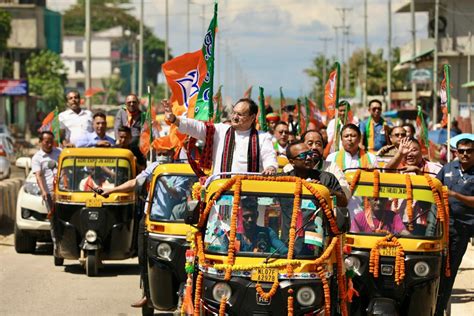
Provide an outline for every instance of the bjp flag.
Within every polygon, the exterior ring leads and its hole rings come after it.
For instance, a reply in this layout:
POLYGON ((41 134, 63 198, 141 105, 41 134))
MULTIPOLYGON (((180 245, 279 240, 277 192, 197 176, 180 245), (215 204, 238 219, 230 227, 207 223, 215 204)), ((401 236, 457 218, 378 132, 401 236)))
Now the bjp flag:
POLYGON ((331 72, 329 76, 328 80, 325 86, 324 103, 327 115, 328 120, 332 119, 335 115, 335 111, 336 105, 338 101, 339 75, 339 63, 336 62, 336 69, 331 72))
POLYGON ((214 15, 205 36, 202 48, 200 50, 179 56, 162 65, 162 69, 172 93, 171 102, 182 108, 177 110, 177 112, 187 112, 187 117, 208 121, 213 118, 213 102, 212 98, 213 94, 214 64, 215 35, 217 27, 217 1, 214 6, 214 15))

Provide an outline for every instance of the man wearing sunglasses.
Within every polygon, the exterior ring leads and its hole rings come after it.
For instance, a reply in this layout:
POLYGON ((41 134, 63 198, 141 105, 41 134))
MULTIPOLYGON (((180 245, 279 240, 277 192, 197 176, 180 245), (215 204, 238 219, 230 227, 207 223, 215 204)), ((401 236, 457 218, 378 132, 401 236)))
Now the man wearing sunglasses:
POLYGON ((474 135, 470 134, 457 142, 456 147, 458 159, 446 164, 440 171, 436 177, 448 188, 450 216, 449 239, 449 244, 451 275, 450 277, 442 277, 441 280, 436 315, 443 315, 450 297, 455 280, 457 272, 467 248, 470 237, 474 235, 474 135))
POLYGON ((131 146, 138 146, 142 125, 141 112, 139 108, 139 102, 138 97, 134 94, 129 94, 126 98, 124 107, 118 111, 115 118, 114 127, 115 138, 118 139, 119 137, 119 129, 122 127, 126 127, 130 128, 132 137, 131 140, 131 146))
POLYGON ((376 155, 379 159, 379 161, 383 161, 386 163, 397 153, 400 142, 403 138, 407 137, 407 133, 405 129, 401 126, 396 126, 391 128, 389 132, 389 137, 390 143, 384 146, 378 151, 376 155))
POLYGON ((293 168, 294 169, 286 173, 286 175, 291 175, 317 182, 327 187, 332 195, 335 195, 337 199, 337 207, 345 207, 349 204, 346 195, 341 187, 339 182, 335 176, 328 172, 316 169, 315 168, 316 163, 318 160, 313 150, 302 140, 299 140, 288 145, 286 153, 288 159, 293 168))

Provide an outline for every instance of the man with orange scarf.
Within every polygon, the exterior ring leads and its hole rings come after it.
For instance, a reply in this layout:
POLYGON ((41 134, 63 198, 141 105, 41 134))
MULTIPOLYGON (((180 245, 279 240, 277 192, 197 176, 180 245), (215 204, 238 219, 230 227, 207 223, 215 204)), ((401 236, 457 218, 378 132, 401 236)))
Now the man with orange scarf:
POLYGON ((118 139, 119 128, 124 127, 124 126, 130 128, 132 136, 131 143, 132 146, 138 146, 139 141, 143 122, 142 121, 142 113, 139 108, 139 102, 138 97, 134 94, 129 94, 126 98, 125 103, 125 107, 119 110, 116 115, 114 125, 115 138, 118 139))
POLYGON ((388 138, 388 131, 389 125, 382 117, 382 103, 379 99, 374 99, 369 102, 369 110, 370 114, 369 118, 361 122, 359 127, 362 134, 362 143, 364 147, 368 152, 375 153, 388 143, 387 136, 388 138))

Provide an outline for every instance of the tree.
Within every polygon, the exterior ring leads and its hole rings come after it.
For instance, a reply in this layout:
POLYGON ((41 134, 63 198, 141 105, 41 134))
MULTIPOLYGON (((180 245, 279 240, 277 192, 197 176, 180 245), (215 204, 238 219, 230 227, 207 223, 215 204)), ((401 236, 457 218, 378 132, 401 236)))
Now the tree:
MULTIPOLYGON (((126 0, 116 0, 112 1, 102 0, 98 0, 91 3, 91 28, 93 32, 97 32, 118 26, 122 26, 124 30, 129 30, 135 34, 139 34, 139 21, 133 16, 127 12, 127 9, 120 8, 117 4, 129 2, 126 0)), ((145 78, 144 83, 149 81, 156 83, 157 74, 161 71, 161 66, 164 61, 164 42, 156 37, 153 33, 151 29, 145 26, 144 29, 144 74, 145 78)), ((82 0, 64 13, 64 30, 66 35, 78 35, 82 36, 84 34, 85 16, 84 0, 82 0)), ((117 47, 127 47, 126 39, 125 37, 117 41, 117 47)))
POLYGON ((7 41, 10 36, 11 32, 11 17, 10 13, 2 9, 0 9, 0 78, 3 78, 4 68, 7 63, 8 66, 8 61, 6 61, 5 54, 5 53, 7 46, 7 41))
POLYGON ((32 54, 26 61, 26 70, 29 83, 29 90, 30 94, 42 99, 51 108, 64 105, 64 94, 65 84, 67 80, 67 70, 58 54, 48 50, 43 50, 36 54, 32 54))
POLYGON ((320 54, 314 58, 313 61, 312 67, 304 70, 305 73, 309 76, 315 78, 314 94, 314 98, 317 104, 323 104, 324 98, 324 88, 325 84, 323 76, 324 72, 324 65, 326 65, 326 71, 327 69, 326 77, 326 81, 328 77, 332 67, 336 61, 327 59, 323 54, 320 54))

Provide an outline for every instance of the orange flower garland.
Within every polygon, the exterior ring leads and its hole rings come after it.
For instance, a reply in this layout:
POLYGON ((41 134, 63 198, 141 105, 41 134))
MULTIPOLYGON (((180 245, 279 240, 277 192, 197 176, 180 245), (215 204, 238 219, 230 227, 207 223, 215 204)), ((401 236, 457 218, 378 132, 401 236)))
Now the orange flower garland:
POLYGON ((265 292, 259 283, 256 284, 256 290, 259 296, 264 299, 267 300, 268 300, 275 295, 277 290, 278 290, 279 284, 279 283, 278 279, 276 279, 273 284, 269 292, 265 292))
MULTIPOLYGON (((289 235, 288 248, 287 259, 289 260, 293 259, 294 249, 294 245, 296 233, 296 226, 298 214, 300 211, 301 200, 302 186, 302 179, 298 178, 295 184, 295 188, 293 208, 291 221, 290 226, 289 235)), ((293 276, 293 265, 288 264, 286 268, 289 277, 293 276)))
POLYGON ((331 302, 330 294, 330 290, 327 278, 326 277, 326 270, 320 266, 318 266, 317 271, 318 274, 323 284, 324 297, 325 303, 325 315, 331 315, 330 310, 331 312, 331 305, 330 300, 331 302))
POLYGON ((441 222, 445 222, 445 209, 440 197, 439 192, 437 191, 432 179, 430 175, 426 174, 425 173, 425 178, 427 181, 432 191, 436 205, 438 209, 437 217, 439 218, 441 222))
POLYGON ((318 190, 317 190, 306 181, 302 179, 302 182, 307 189, 317 198, 330 224, 331 230, 334 234, 340 234, 340 232, 337 226, 337 224, 332 211, 327 203, 318 190))
POLYGON ((227 264, 230 265, 226 270, 225 277, 226 281, 230 280, 232 272, 232 265, 234 264, 235 254, 235 243, 237 227, 237 220, 239 208, 241 197, 240 195, 241 191, 241 181, 242 181, 241 177, 237 177, 235 182, 236 186, 234 193, 234 198, 233 202, 231 220, 230 227, 230 231, 228 251, 227 264))
POLYGON ((223 296, 222 295, 220 302, 219 312, 219 316, 225 316, 225 312, 227 301, 227 297, 223 296))
POLYGON ((293 316, 294 310, 294 306, 293 289, 290 288, 288 291, 288 298, 287 302, 288 316, 293 316))
POLYGON ((410 176, 411 175, 407 174, 405 175, 406 185, 406 192, 407 196, 406 203, 406 209, 409 225, 408 224, 408 229, 409 231, 413 231, 414 227, 412 222, 413 220, 413 188, 410 176))
POLYGON ((389 247, 396 247, 395 266, 395 281, 398 286, 405 276, 405 269, 404 252, 403 248, 395 236, 388 234, 388 235, 377 241, 375 246, 372 249, 370 253, 369 268, 369 272, 373 274, 374 278, 379 277, 380 255, 379 249, 389 247))
POLYGON ((234 177, 230 179, 222 186, 222 187, 217 190, 215 194, 207 204, 205 209, 204 210, 200 215, 198 225, 198 227, 203 227, 211 209, 214 203, 222 194, 223 193, 231 188, 239 177, 234 177))
POLYGON ((359 182, 361 174, 361 169, 357 169, 350 184, 350 189, 352 194, 353 193, 358 182, 359 182))
POLYGON ((341 240, 342 236, 335 237, 337 238, 336 245, 337 270, 337 281, 339 289, 339 296, 341 300, 341 312, 344 316, 348 314, 346 300, 347 300, 346 287, 346 277, 343 265, 342 252, 342 242, 341 240))
POLYGON ((200 305, 202 289, 202 283, 203 275, 202 271, 199 271, 198 276, 196 281, 195 290, 194 309, 194 316, 200 316, 200 305))
POLYGON ((451 276, 450 263, 449 241, 449 221, 450 223, 449 216, 449 208, 448 197, 449 199, 448 192, 448 188, 445 186, 443 186, 442 191, 443 200, 445 207, 445 216, 446 216, 444 224, 444 233, 446 248, 446 254, 447 252, 446 259, 445 270, 445 274, 446 278, 451 276))
POLYGON ((374 179, 373 180, 373 190, 374 188, 373 198, 377 199, 378 197, 379 199, 380 185, 380 174, 379 170, 373 170, 374 179))

